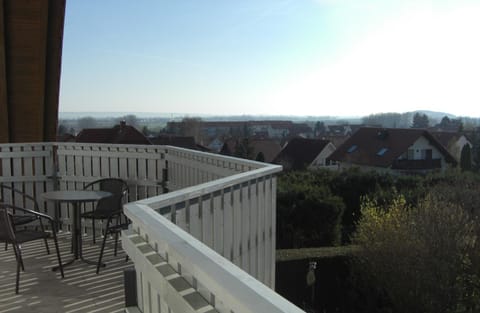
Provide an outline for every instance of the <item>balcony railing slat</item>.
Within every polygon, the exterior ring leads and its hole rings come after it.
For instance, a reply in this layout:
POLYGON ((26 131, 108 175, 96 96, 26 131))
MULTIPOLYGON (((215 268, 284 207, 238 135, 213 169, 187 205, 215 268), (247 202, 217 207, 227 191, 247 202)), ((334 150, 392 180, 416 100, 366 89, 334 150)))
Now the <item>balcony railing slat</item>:
POLYGON ((258 237, 257 235, 258 231, 257 227, 258 217, 257 190, 258 186, 256 180, 250 184, 250 236, 248 244, 248 253, 250 256, 250 272, 252 276, 257 277, 258 273, 258 264, 257 260, 258 256, 257 257, 258 247, 258 237))
MULTIPOLYGON (((17 175, 24 176, 22 163, 23 165, 25 158, 23 157, 21 158, 13 158, 11 162, 12 163, 11 174, 11 175, 15 176, 17 175)), ((23 191, 23 182, 17 182, 13 184, 13 188, 23 191)), ((23 147, 17 146, 11 148, 13 152, 18 152, 23 151, 23 147)), ((23 205, 23 198, 22 200, 14 204, 21 206, 23 205)), ((15 200, 18 201, 18 197, 15 197, 15 200)))
POLYGON ((233 188, 233 214, 232 221, 233 225, 232 229, 233 233, 232 257, 231 259, 233 263, 240 267, 241 267, 241 243, 242 217, 241 219, 242 213, 242 205, 241 192, 240 185, 235 185, 233 188))
POLYGON ((233 192, 233 187, 229 187, 224 189, 223 198, 223 213, 224 217, 223 238, 223 256, 229 260, 233 260, 233 208, 232 204, 233 192))
POLYGON ((200 197, 202 205, 201 209, 202 215, 202 240, 206 245, 213 249, 213 236, 214 232, 213 227, 213 214, 214 210, 213 195, 210 193, 204 195, 200 197))
POLYGON ((250 201, 249 196, 250 182, 248 181, 242 184, 241 193, 241 199, 242 197, 241 206, 241 241, 241 266, 245 271, 250 272, 250 262, 248 257, 250 254, 249 248, 250 232, 250 201))
MULTIPOLYGON (((34 158, 30 155, 27 157, 26 155, 23 159, 22 166, 23 174, 29 176, 35 176, 34 169, 34 158)), ((26 194, 33 195, 35 195, 34 191, 34 187, 32 182, 26 182, 28 183, 24 183, 23 190, 26 194)), ((33 201, 26 201, 24 205, 27 209, 34 210, 35 210, 33 201)), ((33 150, 33 147, 28 146, 23 148, 25 152, 29 152, 33 150)))
POLYGON ((223 255, 224 255, 223 246, 224 248, 223 241, 224 225, 223 194, 223 190, 213 193, 214 199, 214 210, 213 221, 212 225, 216 226, 212 229, 214 236, 214 250, 223 255))
POLYGON ((189 233, 190 233, 196 238, 200 240, 202 239, 202 232, 201 227, 202 223, 203 215, 201 215, 199 198, 195 198, 191 200, 190 199, 189 208, 189 233))
POLYGON ((258 269, 256 278, 263 282, 265 281, 265 255, 266 251, 265 242, 265 196, 264 192, 265 182, 262 177, 257 182, 257 197, 258 201, 257 212, 258 216, 257 231, 258 245, 257 252, 258 250, 257 259, 258 269))
MULTIPOLYGON (((272 227, 271 230, 271 243, 272 247, 271 252, 271 261, 276 263, 276 197, 277 183, 277 179, 274 175, 271 178, 271 190, 270 197, 271 213, 272 211, 271 218, 272 227)), ((275 286, 276 281, 275 280, 276 277, 275 272, 276 272, 275 267, 270 268, 271 282, 271 286, 275 286)))

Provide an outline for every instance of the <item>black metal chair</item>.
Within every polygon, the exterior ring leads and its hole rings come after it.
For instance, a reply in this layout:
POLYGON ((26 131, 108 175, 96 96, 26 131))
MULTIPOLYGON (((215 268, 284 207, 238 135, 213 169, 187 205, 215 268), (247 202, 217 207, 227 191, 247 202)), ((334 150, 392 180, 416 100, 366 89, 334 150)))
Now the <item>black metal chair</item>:
POLYGON ((15 292, 18 295, 19 289, 20 268, 24 271, 24 265, 21 250, 21 244, 27 242, 40 239, 46 240, 48 238, 53 237, 62 278, 64 278, 63 268, 55 228, 54 220, 48 215, 8 204, 0 203, 0 241, 12 244, 17 263, 16 281, 15 292), (22 212, 26 214, 30 214, 34 216, 38 219, 44 219, 48 220, 51 226, 51 233, 44 230, 37 230, 26 228, 19 230, 15 229, 13 222, 13 212, 22 212))
MULTIPOLYGON (((119 216, 111 216, 107 221, 105 232, 102 243, 99 257, 97 265, 96 274, 99 274, 100 268, 102 265, 102 260, 106 242, 107 238, 111 235, 115 236, 114 252, 114 256, 117 256, 118 237, 122 230, 126 230, 130 222, 126 216, 122 212, 119 216)), ((128 261, 128 256, 126 256, 126 261, 128 261)))
POLYGON ((97 202, 93 210, 82 213, 80 217, 92 220, 92 227, 93 243, 96 244, 95 225, 95 220, 107 220, 110 218, 117 218, 121 216, 123 200, 128 192, 128 185, 124 180, 117 178, 104 178, 91 182, 84 187, 84 190, 93 190, 106 191, 112 193, 112 197, 103 198, 97 202))
MULTIPOLYGON (((4 184, 0 184, 0 202, 5 203, 8 197, 11 205, 15 205, 15 203, 21 202, 25 207, 27 202, 30 202, 33 208, 33 211, 38 212, 40 211, 38 203, 35 198, 21 191, 10 186, 4 184), (7 198, 7 193, 9 195, 7 198)), ((14 228, 20 226, 28 224, 34 222, 38 220, 41 231, 45 231, 42 219, 39 219, 37 215, 29 213, 24 211, 18 212, 13 208, 11 215, 12 221, 14 228)), ((44 237, 44 241, 47 252, 48 255, 50 252, 47 239, 44 237)), ((9 243, 5 243, 5 249, 6 251, 9 243)))

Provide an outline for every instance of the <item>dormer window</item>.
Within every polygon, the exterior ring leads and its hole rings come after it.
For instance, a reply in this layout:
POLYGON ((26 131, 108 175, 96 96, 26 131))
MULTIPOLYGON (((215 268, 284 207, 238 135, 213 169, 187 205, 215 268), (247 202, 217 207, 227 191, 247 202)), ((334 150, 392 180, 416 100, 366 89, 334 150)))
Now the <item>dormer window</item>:
POLYGON ((353 152, 357 149, 357 145, 352 145, 347 151, 348 153, 352 153, 353 152))
POLYGON ((377 152, 377 156, 383 156, 388 150, 388 148, 382 148, 377 152))

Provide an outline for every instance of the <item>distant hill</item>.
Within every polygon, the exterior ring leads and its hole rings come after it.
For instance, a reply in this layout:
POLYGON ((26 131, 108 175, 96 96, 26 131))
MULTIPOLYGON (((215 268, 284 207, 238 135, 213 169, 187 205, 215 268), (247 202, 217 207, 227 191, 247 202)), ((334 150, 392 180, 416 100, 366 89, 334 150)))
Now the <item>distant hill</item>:
POLYGON ((446 116, 451 119, 453 118, 457 118, 457 116, 449 113, 433 111, 425 110, 418 110, 411 112, 413 116, 416 113, 425 114, 431 119, 440 120, 444 117, 446 116))
POLYGON ((359 116, 355 117, 331 116, 306 116, 284 115, 213 115, 170 113, 156 113, 134 112, 59 112, 59 119, 63 120, 76 119, 87 117, 92 117, 96 119, 101 119, 116 118, 134 114, 138 118, 165 118, 173 120, 180 120, 185 117, 198 117, 210 121, 240 121, 263 120, 288 120, 296 122, 315 121, 330 121, 331 123, 335 123, 339 121, 343 121, 351 123, 359 123, 362 117, 359 116))

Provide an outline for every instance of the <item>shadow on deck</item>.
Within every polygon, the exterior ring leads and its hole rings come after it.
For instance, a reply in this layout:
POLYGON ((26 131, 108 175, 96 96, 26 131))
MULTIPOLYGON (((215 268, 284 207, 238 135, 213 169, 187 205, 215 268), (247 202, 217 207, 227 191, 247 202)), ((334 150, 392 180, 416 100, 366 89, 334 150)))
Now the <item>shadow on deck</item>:
MULTIPOLYGON (((124 312, 124 302, 123 269, 133 266, 131 262, 125 262, 125 253, 121 250, 119 242, 119 251, 116 257, 113 256, 113 239, 107 242, 104 259, 107 266, 101 269, 99 276, 95 274, 96 267, 79 261, 65 268, 65 278, 61 279, 60 274, 51 270, 52 266, 58 265, 54 251, 53 241, 49 241, 51 245, 51 254, 47 256, 44 244, 41 240, 24 244, 22 248, 25 266, 25 272, 20 273, 20 292, 17 296, 14 291, 15 287, 16 263, 13 251, 11 247, 5 252, 3 243, 0 244, 0 313, 9 312, 81 313, 88 312, 124 312)), ((94 246, 90 237, 84 237, 83 255, 86 259, 97 260, 100 252, 101 238, 94 246)), ((70 259, 70 233, 60 234, 59 241, 62 259, 64 261, 70 259)))

